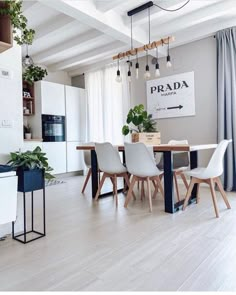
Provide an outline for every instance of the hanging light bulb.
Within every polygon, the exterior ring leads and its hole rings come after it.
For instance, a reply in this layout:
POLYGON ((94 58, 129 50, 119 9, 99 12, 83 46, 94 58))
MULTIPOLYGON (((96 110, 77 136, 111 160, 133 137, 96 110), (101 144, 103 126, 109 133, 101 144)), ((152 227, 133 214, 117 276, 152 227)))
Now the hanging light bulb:
POLYGON ((167 65, 166 63, 167 68, 170 68, 172 66, 171 61, 171 59, 169 49, 169 36, 168 38, 168 50, 167 61, 167 65))
POLYGON ((29 56, 28 51, 28 44, 26 44, 26 48, 27 52, 25 57, 23 58, 22 63, 23 67, 26 68, 34 64, 33 61, 33 59, 29 56))
POLYGON ((139 77, 139 65, 138 56, 138 52, 136 48, 136 67, 135 65, 136 71, 136 79, 140 78, 139 77))
POLYGON ((128 62, 127 60, 128 64, 128 81, 130 84, 132 80, 131 75, 131 70, 132 62, 130 61, 130 57, 128 57, 128 62))
POLYGON ((148 61, 148 50, 146 50, 146 65, 144 77, 146 80, 150 78, 151 77, 148 61))
POLYGON ((131 75, 131 71, 129 69, 128 74, 128 81, 130 84, 132 80, 131 75))
POLYGON ((156 60, 155 71, 155 76, 156 78, 160 77, 159 60, 158 62, 159 58, 158 53, 158 49, 156 46, 156 58, 157 62, 156 60))
POLYGON ((117 61, 118 66, 117 75, 115 80, 117 81, 115 82, 121 83, 122 81, 122 79, 119 67, 119 57, 118 59, 118 63, 117 61))

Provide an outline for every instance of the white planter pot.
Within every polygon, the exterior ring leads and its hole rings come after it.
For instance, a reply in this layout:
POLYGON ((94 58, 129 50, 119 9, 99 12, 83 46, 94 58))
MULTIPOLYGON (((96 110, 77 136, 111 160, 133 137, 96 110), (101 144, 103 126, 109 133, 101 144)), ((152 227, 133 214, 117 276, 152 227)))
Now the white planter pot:
POLYGON ((25 133, 25 138, 27 139, 31 139, 32 138, 32 134, 30 133, 25 133))

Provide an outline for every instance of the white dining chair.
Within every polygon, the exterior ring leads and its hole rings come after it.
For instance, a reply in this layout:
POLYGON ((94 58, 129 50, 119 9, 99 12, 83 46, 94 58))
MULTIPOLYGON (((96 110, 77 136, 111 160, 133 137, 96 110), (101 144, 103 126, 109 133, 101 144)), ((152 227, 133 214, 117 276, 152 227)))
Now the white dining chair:
POLYGON ((150 212, 152 212, 152 199, 150 185, 150 181, 154 181, 156 183, 156 187, 154 192, 154 196, 156 194, 159 188, 161 193, 164 199, 164 193, 160 178, 160 176, 163 172, 160 171, 156 166, 155 160, 146 146, 142 143, 125 143, 126 166, 128 171, 132 176, 130 187, 126 198, 125 205, 124 205, 126 209, 131 198, 134 186, 137 181, 147 181, 147 191, 148 195, 150 212))
MULTIPOLYGON (((175 186, 177 198, 178 203, 180 200, 180 196, 178 182, 178 176, 180 176, 185 186, 186 190, 188 190, 188 183, 184 173, 189 167, 189 157, 188 152, 173 152, 173 175, 175 186)), ((170 140, 167 145, 188 145, 188 140, 170 140)), ((161 158, 157 166, 160 170, 164 169, 164 160, 162 155, 161 158)))
POLYGON ((224 155, 229 144, 233 140, 222 140, 218 145, 211 158, 207 167, 203 168, 199 167, 185 172, 185 174, 191 177, 191 181, 187 192, 183 207, 184 211, 191 196, 192 189, 196 183, 197 185, 197 204, 199 201, 199 189, 200 183, 205 183, 209 184, 211 192, 214 207, 216 216, 218 219, 219 214, 214 186, 216 184, 218 187, 227 208, 229 209, 231 208, 225 192, 222 185, 220 178, 223 172, 223 163, 224 155))
MULTIPOLYGON (((100 171, 103 172, 103 175, 96 194, 95 199, 97 201, 99 197, 101 189, 104 183, 106 178, 110 178, 113 184, 113 193, 115 196, 116 201, 116 205, 118 205, 117 186, 117 178, 119 177, 123 177, 128 188, 130 187, 129 177, 127 171, 127 170, 122 163, 119 154, 118 150, 110 143, 108 142, 104 142, 106 143, 95 143, 95 150, 97 155, 97 159, 100 171)), ((135 198, 135 196, 133 193, 133 197, 135 198)))

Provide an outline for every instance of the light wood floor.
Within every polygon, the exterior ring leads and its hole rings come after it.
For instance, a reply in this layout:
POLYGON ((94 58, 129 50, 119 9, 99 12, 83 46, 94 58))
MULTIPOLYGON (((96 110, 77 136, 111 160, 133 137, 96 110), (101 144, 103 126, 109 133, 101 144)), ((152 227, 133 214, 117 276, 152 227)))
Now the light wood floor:
MULTIPOLYGON (((61 291, 82 290, 98 291, 107 290, 129 290, 182 291, 186 290, 197 291, 214 291, 219 290, 236 291, 235 269, 236 263, 236 194, 232 193, 228 194, 232 209, 228 211, 217 192, 221 217, 216 220, 209 190, 204 187, 200 189, 201 199, 200 205, 194 204, 188 207, 185 212, 181 211, 174 215, 163 213, 163 201, 160 195, 157 200, 153 200, 153 214, 148 213, 148 199, 141 203, 140 199, 130 202, 128 209, 124 209, 124 195, 119 195, 119 206, 117 210, 112 197, 100 200, 98 204, 92 203, 89 189, 83 197, 80 193, 84 177, 72 177, 66 179, 66 183, 47 188, 47 237, 41 239, 26 245, 21 244, 9 238, 5 241, 0 243, 0 290, 26 291, 55 290, 61 291)), ((40 193, 35 206, 40 207, 40 193)), ((39 210, 35 218, 39 221, 41 212, 39 210)))

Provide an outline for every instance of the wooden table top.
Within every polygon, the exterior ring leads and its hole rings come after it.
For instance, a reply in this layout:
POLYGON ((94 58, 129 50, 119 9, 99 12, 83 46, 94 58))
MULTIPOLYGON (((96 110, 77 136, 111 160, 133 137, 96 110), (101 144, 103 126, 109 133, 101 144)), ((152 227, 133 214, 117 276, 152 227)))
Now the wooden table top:
MULTIPOLYGON (((211 144, 193 145, 174 145, 163 144, 159 145, 153 146, 153 151, 155 152, 174 151, 186 151, 186 152, 202 150, 211 149, 215 149, 217 146, 217 144, 211 144)), ((76 147, 77 150, 94 150, 95 148, 95 146, 90 144, 82 144, 76 147)), ((117 146, 119 151, 124 151, 124 145, 117 146)))

